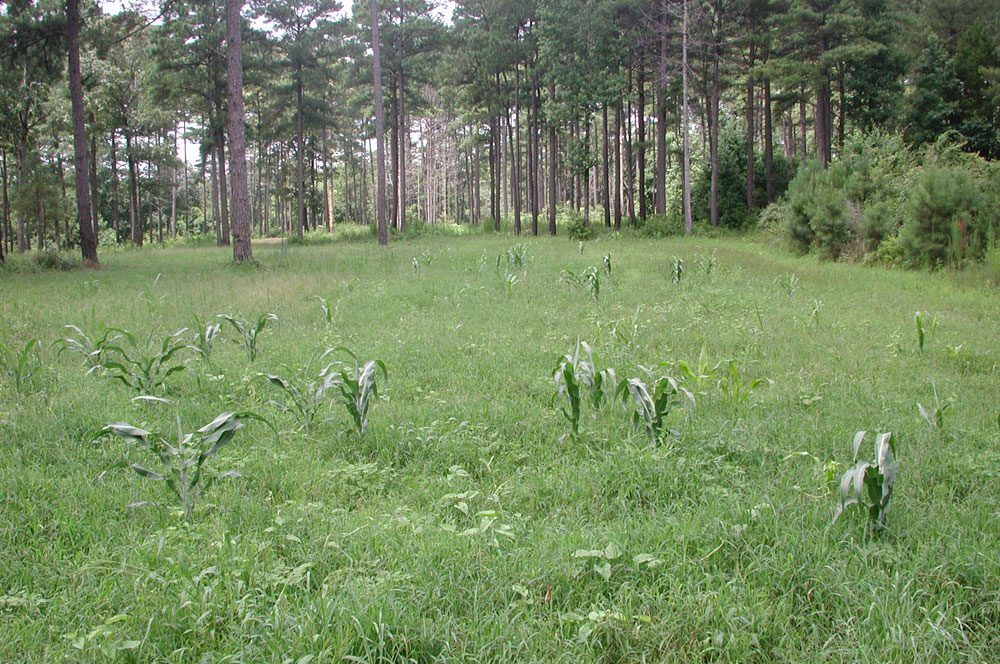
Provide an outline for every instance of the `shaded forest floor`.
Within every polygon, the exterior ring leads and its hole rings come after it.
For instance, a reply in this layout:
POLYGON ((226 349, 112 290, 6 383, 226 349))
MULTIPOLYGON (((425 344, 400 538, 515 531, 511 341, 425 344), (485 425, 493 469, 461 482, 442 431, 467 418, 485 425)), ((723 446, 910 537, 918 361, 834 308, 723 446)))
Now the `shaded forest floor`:
POLYGON ((19 388, 11 369, 0 378, 0 661, 313 662, 999 661, 1000 657, 1000 396, 1000 298, 995 291, 957 282, 953 276, 823 264, 736 240, 601 238, 580 247, 564 239, 523 239, 524 253, 507 236, 401 241, 384 250, 362 242, 312 247, 258 246, 264 268, 229 266, 225 250, 201 249, 105 252, 100 272, 5 274, 0 279, 0 342, 16 350, 38 337, 41 357, 19 388), (244 475, 215 483, 184 522, 163 485, 137 476, 121 462, 157 466, 148 450, 98 434, 107 423, 123 421, 167 435, 177 429, 171 407, 130 401, 133 391, 97 372, 87 376, 80 355, 53 348, 70 323, 91 334, 103 325, 126 329, 157 349, 164 335, 226 313, 255 318, 272 311, 281 323, 263 330, 253 364, 225 326, 207 361, 187 348, 173 356, 191 369, 170 375, 164 395, 173 401, 187 432, 228 410, 251 410, 272 419, 281 436, 253 422, 207 464, 244 475), (676 433, 652 448, 642 428, 634 433, 620 406, 585 407, 576 438, 553 398, 552 370, 580 339, 622 379, 642 375, 639 365, 679 377, 678 361, 704 362, 693 421, 671 415, 676 433), (340 346, 385 363, 389 376, 362 438, 341 406, 327 405, 309 432, 267 402, 284 396, 257 372, 293 377, 319 351, 340 346), (900 467, 885 535, 868 536, 860 511, 830 524, 855 431, 895 433, 900 467), (920 417, 916 404, 934 404, 933 379, 944 416, 936 430, 920 417), (599 295, 565 280, 591 267, 600 275, 599 295), (920 311, 926 337, 921 351, 913 315, 920 311))

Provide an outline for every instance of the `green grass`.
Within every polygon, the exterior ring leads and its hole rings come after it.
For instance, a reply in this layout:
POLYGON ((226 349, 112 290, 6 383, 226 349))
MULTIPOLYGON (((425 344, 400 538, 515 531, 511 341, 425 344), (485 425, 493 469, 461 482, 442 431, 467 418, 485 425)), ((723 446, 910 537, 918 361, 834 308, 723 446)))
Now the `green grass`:
POLYGON ((740 240, 599 238, 583 246, 565 239, 523 239, 533 259, 510 286, 494 259, 518 241, 502 234, 400 241, 380 250, 370 240, 321 246, 260 245, 254 250, 264 267, 230 267, 225 249, 104 251, 100 272, 0 272, 0 343, 15 349, 37 336, 45 350, 31 393, 22 397, 5 374, 0 379, 0 662, 660 662, 999 661, 1000 657, 1000 431, 1000 302, 995 291, 938 274, 871 269, 798 258, 740 240), (95 437, 111 421, 171 433, 171 409, 132 402, 127 387, 86 372, 79 356, 50 348, 70 323, 92 332, 101 321, 153 339, 224 312, 252 319, 270 311, 281 321, 261 334, 259 358, 252 365, 225 326, 207 364, 192 352, 182 355, 194 370, 170 376, 167 393, 189 432, 227 410, 251 410, 271 418, 282 436, 253 423, 211 461, 245 476, 216 483, 185 522, 162 487, 119 465, 150 460, 124 440, 95 437), (659 362, 696 364, 702 347, 710 363, 735 359, 744 380, 767 379, 739 403, 707 380, 690 425, 678 411, 671 425, 680 432, 653 449, 643 429, 633 433, 620 406, 584 410, 578 437, 552 402, 552 367, 581 339, 623 379, 659 362), (388 378, 363 438, 339 405, 305 435, 293 416, 268 406, 275 393, 254 374, 299 369, 319 349, 344 345, 387 366, 388 378), (861 510, 831 523, 854 432, 894 432, 900 465, 885 535, 867 535, 861 510), (598 266, 609 251, 614 271, 597 299, 559 280, 562 271, 598 266), (930 379, 952 404, 939 431, 928 428, 915 407, 932 399, 930 379), (919 353, 913 319, 917 310, 940 322, 919 353), (672 256, 684 260, 683 279, 672 284, 672 256), (329 325, 316 296, 326 297, 333 316, 329 325), (143 499, 163 508, 129 508, 143 499))

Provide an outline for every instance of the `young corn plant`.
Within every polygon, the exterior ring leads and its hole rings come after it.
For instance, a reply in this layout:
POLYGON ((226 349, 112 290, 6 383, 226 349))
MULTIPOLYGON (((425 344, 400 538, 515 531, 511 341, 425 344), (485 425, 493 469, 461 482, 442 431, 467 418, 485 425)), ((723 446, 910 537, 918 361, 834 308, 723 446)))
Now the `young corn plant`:
POLYGON ((647 375, 653 386, 638 378, 630 378, 620 384, 617 390, 617 396, 621 401, 627 412, 631 414, 632 430, 636 431, 640 426, 644 427, 649 438, 651 446, 655 447, 668 433, 678 435, 668 427, 669 414, 677 407, 683 408, 689 421, 693 418, 695 407, 695 399, 692 393, 670 376, 664 376, 654 380, 651 372, 644 367, 640 367, 647 375))
POLYGON ((681 383, 693 393, 702 396, 707 396, 707 389, 715 380, 716 372, 722 362, 712 365, 707 358, 705 345, 703 345, 696 362, 692 364, 682 360, 677 363, 677 370, 681 377, 681 383))
POLYGON ((672 278, 672 283, 677 284, 681 282, 684 271, 684 263, 682 259, 676 256, 672 256, 671 274, 672 278))
POLYGON ((82 356, 86 366, 91 368, 99 365, 104 358, 108 346, 114 344, 123 335, 123 330, 112 327, 105 327, 102 322, 93 338, 84 333, 80 327, 73 325, 65 325, 64 327, 73 333, 53 344, 58 347, 57 355, 67 351, 74 352, 82 356))
POLYGON ((572 285, 583 290, 587 291, 593 300, 599 301, 602 281, 601 272, 598 268, 591 266, 582 270, 577 274, 568 269, 564 269, 561 274, 561 281, 572 285))
MULTIPOLYGON (((179 414, 175 416, 177 425, 176 444, 171 444, 161 436, 123 422, 109 424, 103 429, 104 433, 113 435, 135 444, 153 454, 159 467, 155 471, 137 463, 127 464, 131 469, 144 478, 164 483, 168 491, 179 503, 186 521, 192 517, 197 502, 218 478, 242 476, 238 471, 212 472, 205 463, 231 441, 235 434, 251 420, 258 420, 270 424, 258 415, 248 412, 227 412, 221 414, 209 423, 192 433, 184 433, 179 414)), ((146 397, 136 398, 170 403, 162 399, 146 397)))
POLYGON ((899 464, 895 461, 896 448, 892 433, 879 433, 875 442, 875 456, 873 460, 857 460, 859 449, 866 437, 867 431, 858 431, 853 440, 853 458, 857 463, 842 476, 840 484, 840 501, 836 509, 833 521, 836 522, 848 507, 855 504, 864 509, 868 517, 868 527, 875 532, 885 529, 886 517, 899 464))
POLYGON ((7 375, 12 382, 16 393, 23 395, 28 393, 35 387, 37 376, 42 367, 42 363, 39 351, 40 345, 38 339, 33 338, 28 340, 20 350, 14 350, 3 344, 0 344, 0 373, 7 375))
POLYGON ((931 379, 931 384, 933 395, 933 402, 926 407, 917 401, 917 408, 920 415, 927 424, 931 431, 939 431, 943 428, 945 415, 951 408, 952 402, 949 400, 942 401, 939 397, 935 382, 931 379))
POLYGON ((317 295, 313 298, 318 300, 323 314, 323 319, 326 327, 331 327, 333 324, 339 312, 340 300, 332 306, 327 299, 317 295))
POLYGON ((279 324, 278 317, 272 313, 261 314, 255 322, 251 322, 239 315, 235 316, 221 314, 216 317, 228 321, 238 335, 234 341, 245 350, 250 361, 254 362, 259 354, 259 342, 263 332, 269 323, 279 324))
POLYGON ((167 379, 172 375, 186 369, 186 365, 174 359, 177 354, 189 346, 182 337, 188 328, 181 328, 163 338, 158 347, 154 345, 151 336, 145 344, 140 344, 130 332, 121 329, 120 338, 124 343, 106 344, 101 362, 89 370, 88 374, 100 369, 111 378, 118 380, 140 395, 158 392, 164 389, 167 379))
POLYGON ((218 337, 221 332, 221 324, 217 322, 210 322, 205 324, 195 315, 195 333, 187 348, 202 357, 206 362, 210 362, 210 357, 214 342, 218 337))
POLYGON ((372 400, 378 397, 378 388, 377 376, 380 371, 383 381, 387 380, 387 372, 384 363, 377 359, 370 360, 361 365, 356 354, 344 347, 338 347, 332 352, 343 352, 351 358, 352 364, 336 363, 324 371, 325 378, 333 381, 330 388, 339 391, 338 399, 345 407, 351 416, 359 435, 364 436, 368 426, 368 413, 372 400))
POLYGON ((553 373, 555 389, 551 402, 554 406, 556 401, 564 402, 559 408, 565 418, 570 422, 573 436, 578 435, 582 401, 587 396, 595 410, 599 410, 604 404, 614 400, 617 388, 617 379, 614 369, 609 368, 598 371, 592 350, 586 342, 578 342, 573 353, 561 356, 553 373))
POLYGON ((732 359, 727 362, 727 370, 719 380, 719 387, 737 412, 742 412, 750 396, 765 380, 760 378, 748 380, 744 377, 736 360, 732 359))
POLYGON ((282 391, 286 397, 283 401, 270 400, 269 403, 284 412, 289 412, 295 415, 306 434, 309 434, 315 423, 328 421, 333 418, 320 419, 324 408, 333 400, 342 380, 341 374, 332 371, 336 364, 328 364, 314 378, 310 377, 314 362, 321 361, 334 351, 329 349, 317 357, 314 355, 297 378, 285 378, 275 374, 257 373, 256 380, 265 380, 282 391))
POLYGON ((937 329, 939 322, 937 315, 925 319, 926 314, 919 312, 915 312, 914 321, 916 329, 917 342, 919 354, 922 354, 926 344, 937 329))

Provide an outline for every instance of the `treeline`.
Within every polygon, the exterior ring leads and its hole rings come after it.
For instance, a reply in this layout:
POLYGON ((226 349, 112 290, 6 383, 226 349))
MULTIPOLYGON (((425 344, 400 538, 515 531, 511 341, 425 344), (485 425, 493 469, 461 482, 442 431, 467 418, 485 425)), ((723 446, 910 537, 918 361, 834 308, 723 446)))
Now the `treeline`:
MULTIPOLYGON (((556 232, 559 210, 575 211, 589 225, 675 224, 689 231, 694 223, 742 227, 782 194, 796 171, 807 161, 823 170, 861 136, 887 133, 900 136, 908 150, 935 143, 946 132, 966 150, 988 160, 1000 157, 1000 0, 465 0, 439 7, 426 0, 388 0, 377 2, 385 131, 386 214, 392 229, 442 222, 510 224, 515 233, 556 232)), ((105 14, 98 2, 82 1, 80 46, 92 214, 101 244, 149 242, 199 234, 229 244, 227 90, 223 0, 164 0, 146 13, 105 14)), ((257 235, 297 234, 346 222, 375 223, 379 155, 375 139, 371 14, 367 0, 345 9, 333 0, 254 0, 243 7, 243 70, 251 226, 257 235)), ((73 137, 67 69, 66 6, 62 0, 4 2, 0 25, 0 171, 3 189, 0 248, 12 251, 80 244, 73 174, 73 137)))

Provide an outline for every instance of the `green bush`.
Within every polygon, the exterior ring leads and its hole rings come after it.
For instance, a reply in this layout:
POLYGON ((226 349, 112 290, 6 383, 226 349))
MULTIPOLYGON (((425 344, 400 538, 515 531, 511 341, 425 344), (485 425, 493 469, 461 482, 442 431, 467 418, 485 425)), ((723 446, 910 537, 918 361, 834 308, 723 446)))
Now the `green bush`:
POLYGON ((79 264, 73 260, 68 258, 61 252, 53 248, 36 251, 32 256, 32 261, 34 268, 42 270, 54 270, 67 271, 79 267, 79 264))
POLYGON ((907 220, 900 231, 900 241, 906 258, 915 263, 937 267, 949 262, 955 265, 961 265, 969 250, 970 235, 974 234, 980 198, 980 189, 966 170, 955 166, 935 166, 926 166, 907 202, 907 220))
POLYGON ((586 241, 591 239, 595 236, 595 232, 591 225, 585 223, 584 217, 579 211, 573 210, 569 210, 566 214, 566 225, 570 239, 586 241))
MULTIPOLYGON (((746 201, 747 148, 745 122, 731 121, 721 128, 719 142, 719 185, 718 189, 719 225, 726 228, 745 229, 754 225, 756 221, 755 212, 747 208, 746 201)), ((707 161, 701 170, 695 172, 692 188, 692 208, 695 219, 710 219, 711 165, 707 161)), ((773 193, 776 198, 783 195, 795 173, 796 163, 777 153, 772 158, 773 193)), ((767 204, 766 164, 762 153, 754 152, 754 205, 757 210, 764 208, 767 204)))

